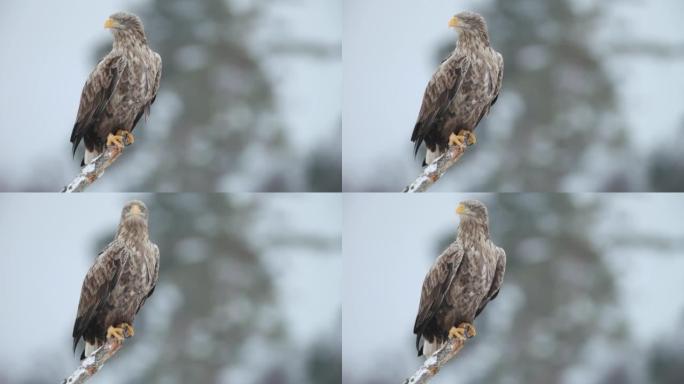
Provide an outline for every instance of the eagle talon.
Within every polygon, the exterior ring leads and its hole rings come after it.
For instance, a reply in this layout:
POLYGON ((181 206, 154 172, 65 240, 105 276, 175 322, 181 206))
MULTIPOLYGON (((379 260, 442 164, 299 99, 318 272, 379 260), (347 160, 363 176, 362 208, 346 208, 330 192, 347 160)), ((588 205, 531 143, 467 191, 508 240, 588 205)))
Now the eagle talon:
POLYGON ((127 323, 122 323, 120 326, 120 328, 124 329, 127 336, 127 337, 131 337, 134 336, 135 332, 134 328, 131 324, 127 323))
POLYGON ((135 138, 133 134, 131 132, 124 130, 120 130, 117 132, 117 136, 124 137, 125 137, 127 144, 128 145, 132 144, 135 142, 135 138))
POLYGON ((452 146, 457 146, 462 148, 466 148, 464 143, 466 139, 463 135, 457 135, 453 133, 449 136, 449 145, 452 146))
POLYGON ((118 327, 110 326, 107 331, 106 335, 107 339, 115 338, 116 340, 120 342, 124 340, 124 329, 120 327, 118 327))
POLYGON ((460 132, 465 138, 466 144, 470 146, 471 145, 473 145, 477 143, 477 138, 475 134, 471 131, 464 130, 460 132))
POLYGON ((111 146, 113 145, 121 149, 124 147, 123 141, 123 137, 119 135, 114 135, 110 133, 107 138, 106 144, 107 146, 111 146))
POLYGON ((460 324, 459 324, 458 328, 462 328, 465 331, 467 338, 471 338, 477 335, 477 332, 475 326, 470 323, 464 322, 460 324))
POLYGON ((458 339, 464 341, 466 340, 465 329, 460 327, 452 327, 449 331, 448 335, 449 339, 458 339))

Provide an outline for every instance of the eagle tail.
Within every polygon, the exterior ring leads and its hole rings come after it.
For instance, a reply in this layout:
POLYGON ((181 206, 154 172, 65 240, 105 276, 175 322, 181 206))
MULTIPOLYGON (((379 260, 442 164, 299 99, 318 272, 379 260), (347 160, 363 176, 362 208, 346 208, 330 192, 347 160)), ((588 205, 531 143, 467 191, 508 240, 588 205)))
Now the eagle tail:
POLYGON ((89 356, 98 349, 101 345, 100 343, 96 342, 92 344, 86 341, 85 343, 85 347, 81 355, 81 359, 82 361, 85 357, 89 356))
POLYGON ((84 157, 81 162, 81 166, 83 166, 90 163, 93 159, 99 155, 99 154, 96 150, 94 151, 90 151, 86 148, 85 147, 84 157))

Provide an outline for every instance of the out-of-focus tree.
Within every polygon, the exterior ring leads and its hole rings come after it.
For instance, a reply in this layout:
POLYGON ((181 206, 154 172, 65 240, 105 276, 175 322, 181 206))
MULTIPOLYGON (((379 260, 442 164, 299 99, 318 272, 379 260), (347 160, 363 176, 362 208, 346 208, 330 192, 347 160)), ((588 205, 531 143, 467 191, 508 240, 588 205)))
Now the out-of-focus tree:
POLYGON ((648 381, 654 384, 673 384, 680 383, 684 377, 684 338, 679 335, 669 340, 664 340, 653 348, 648 359, 648 381))
POLYGON ((310 383, 340 383, 342 375, 342 360, 341 349, 337 346, 341 346, 341 315, 340 322, 334 325, 334 329, 331 333, 334 340, 329 340, 323 339, 311 348, 307 358, 306 367, 307 375, 310 383))
POLYGON ((679 135, 675 140, 663 144, 661 150, 652 153, 649 161, 648 172, 648 176, 650 184, 649 189, 656 191, 684 191, 684 151, 681 150, 684 145, 684 124, 679 135))

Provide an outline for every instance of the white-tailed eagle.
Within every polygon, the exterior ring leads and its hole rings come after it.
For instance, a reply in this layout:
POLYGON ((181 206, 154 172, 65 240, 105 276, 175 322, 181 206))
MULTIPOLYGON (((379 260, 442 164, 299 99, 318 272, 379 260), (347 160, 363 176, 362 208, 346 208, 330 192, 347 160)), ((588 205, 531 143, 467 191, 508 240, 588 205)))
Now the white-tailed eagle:
POLYGON ((150 107, 155 100, 160 82, 162 64, 161 57, 148 46, 142 22, 137 16, 121 12, 111 15, 105 22, 104 26, 112 31, 114 38, 112 50, 99 62, 88 78, 84 86, 76 119, 71 135, 72 151, 74 155, 82 139, 85 145, 85 152, 82 165, 88 163, 103 151, 105 146, 112 145, 123 147, 123 140, 126 135, 128 143, 132 143, 134 139, 131 133, 142 116, 149 114, 150 107))
POLYGON ((159 269, 159 248, 149 240, 148 225, 148 210, 144 203, 137 201, 131 201, 123 208, 118 229, 113 241, 105 247, 89 270, 83 282, 77 314, 72 334, 74 351, 81 337, 85 342, 85 348, 81 358, 88 356, 109 338, 123 339, 126 334, 131 337, 134 333, 133 324, 134 318, 149 296, 153 293, 158 279, 159 269))
POLYGON ((495 245, 489 238, 488 219, 487 209, 483 203, 475 200, 468 200, 459 204, 456 210, 461 219, 456 239, 437 259, 426 276, 423 283, 418 313, 415 322, 413 331, 416 336, 416 347, 419 355, 430 356, 442 346, 448 339, 456 337, 462 339, 474 336, 476 332, 473 322, 489 302, 496 297, 502 285, 506 264, 506 255, 503 249, 495 245))
POLYGON ((462 12, 452 17, 447 25, 458 30, 459 35, 456 47, 441 64, 431 78, 425 90, 418 118, 410 140, 415 144, 414 150, 416 155, 423 141, 427 148, 424 164, 428 164, 445 152, 449 145, 468 145, 476 143, 476 137, 473 132, 480 121, 488 112, 497 99, 501 88, 503 76, 503 57, 491 47, 486 22, 481 15, 470 12, 462 12))

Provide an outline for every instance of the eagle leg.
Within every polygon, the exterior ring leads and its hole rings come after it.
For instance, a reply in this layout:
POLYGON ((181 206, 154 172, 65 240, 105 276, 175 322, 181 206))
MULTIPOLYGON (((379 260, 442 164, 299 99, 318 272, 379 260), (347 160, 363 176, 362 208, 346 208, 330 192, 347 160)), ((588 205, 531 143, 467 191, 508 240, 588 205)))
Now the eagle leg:
POLYGON ((448 335, 449 339, 453 339, 455 338, 463 341, 466 340, 465 329, 461 327, 452 327, 449 331, 448 335))
POLYGON ((111 146, 113 145, 121 149, 124 147, 123 141, 123 137, 119 135, 114 135, 110 133, 107 138, 106 144, 107 146, 111 146))
POLYGON ((118 327, 110 326, 107 330, 107 336, 106 334, 107 339, 114 338, 118 341, 120 342, 124 340, 124 329, 120 327, 118 327))
POLYGON ((473 145, 477 143, 477 138, 475 134, 471 131, 467 130, 461 130, 458 135, 461 135, 465 137, 466 144, 469 145, 473 145))
POLYGON ((466 148, 465 147, 464 140, 465 142, 465 137, 459 133, 459 135, 457 135, 453 133, 451 133, 449 137, 449 145, 452 146, 456 145, 462 148, 466 148))
POLYGON ((120 130, 117 132, 117 136, 125 137, 128 145, 132 144, 135 142, 135 138, 133 134, 129 131, 125 130, 120 130))
POLYGON ((462 328, 464 329, 466 333, 468 338, 471 338, 477 335, 477 333, 476 329, 474 325, 470 323, 465 322, 460 324, 459 324, 458 328, 462 328))
POLYGON ((121 325, 120 323, 120 328, 124 329, 126 332, 127 337, 131 337, 134 336, 135 332, 134 328, 131 324, 127 323, 122 323, 121 325))

